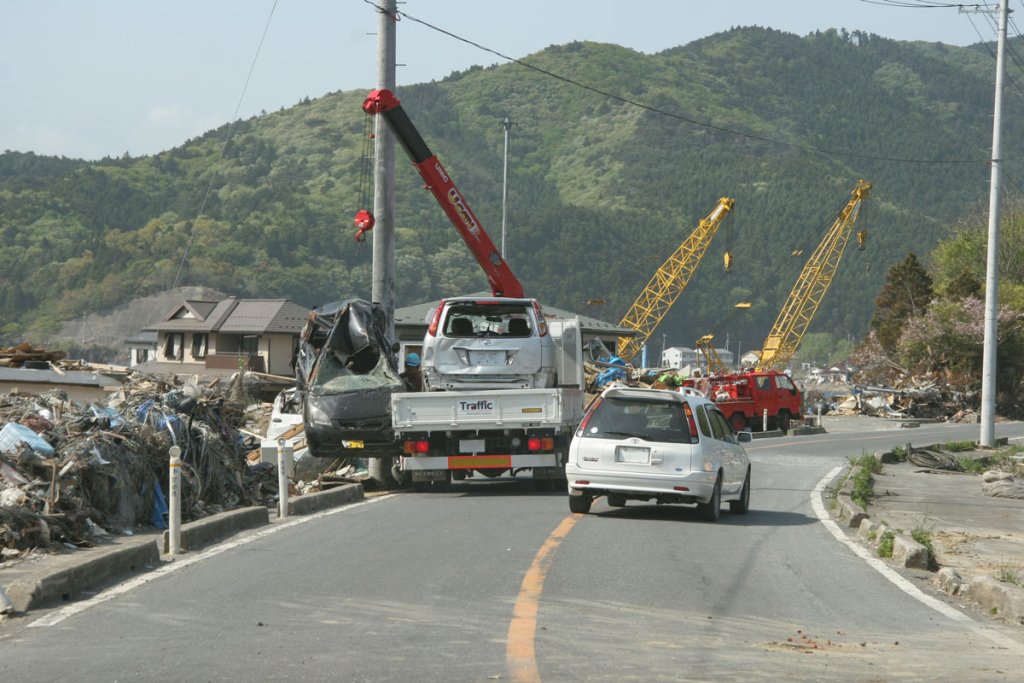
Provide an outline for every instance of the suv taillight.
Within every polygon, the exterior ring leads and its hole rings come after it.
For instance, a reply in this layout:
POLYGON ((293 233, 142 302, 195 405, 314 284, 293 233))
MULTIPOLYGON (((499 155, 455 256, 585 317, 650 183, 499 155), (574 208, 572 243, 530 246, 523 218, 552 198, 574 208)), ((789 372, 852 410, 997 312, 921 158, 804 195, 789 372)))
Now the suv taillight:
POLYGON ((446 302, 443 298, 435 311, 431 322, 428 329, 429 336, 436 336, 440 321, 442 312, 446 302))
POLYGON ((536 300, 532 300, 532 306, 534 310, 538 325, 538 336, 544 337, 548 331, 546 320, 539 304, 536 300))

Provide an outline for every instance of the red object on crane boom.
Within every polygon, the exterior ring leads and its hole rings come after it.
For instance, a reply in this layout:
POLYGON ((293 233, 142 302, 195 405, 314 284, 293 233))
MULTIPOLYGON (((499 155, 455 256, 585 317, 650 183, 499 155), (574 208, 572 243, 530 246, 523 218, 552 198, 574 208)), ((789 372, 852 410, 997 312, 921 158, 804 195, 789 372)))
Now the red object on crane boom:
POLYGON ((440 162, 423 140, 393 93, 386 89, 378 89, 369 93, 361 107, 368 115, 381 115, 403 147, 429 189, 484 271, 494 296, 518 298, 524 296, 522 285, 505 262, 492 241, 440 162))

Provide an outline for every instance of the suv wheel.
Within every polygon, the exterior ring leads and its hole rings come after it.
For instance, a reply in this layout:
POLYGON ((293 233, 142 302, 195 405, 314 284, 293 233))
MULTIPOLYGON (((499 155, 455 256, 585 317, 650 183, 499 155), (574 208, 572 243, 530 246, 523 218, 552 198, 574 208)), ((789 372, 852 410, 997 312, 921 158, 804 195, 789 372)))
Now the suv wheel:
POLYGON ((590 511, 592 499, 589 493, 585 492, 581 495, 577 496, 573 495, 569 495, 569 508, 572 513, 581 514, 586 514, 590 511))
POLYGON ((707 503, 698 503, 697 508, 699 516, 706 521, 714 522, 718 520, 721 512, 721 474, 716 481, 711 498, 707 503))

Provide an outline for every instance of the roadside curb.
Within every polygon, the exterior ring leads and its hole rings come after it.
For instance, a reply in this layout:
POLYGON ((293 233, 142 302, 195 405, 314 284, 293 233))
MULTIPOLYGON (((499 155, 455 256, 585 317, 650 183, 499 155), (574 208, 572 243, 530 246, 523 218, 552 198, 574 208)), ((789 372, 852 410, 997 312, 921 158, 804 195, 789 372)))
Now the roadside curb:
MULTIPOLYGON (((169 542, 167 532, 129 537, 117 537, 109 544, 78 550, 71 554, 42 557, 37 565, 5 569, 0 578, 13 579, 2 585, 15 614, 22 614, 45 605, 70 601, 82 593, 110 582, 157 568, 172 558, 165 553, 169 542)), ((270 524, 270 510, 262 506, 253 506, 220 513, 182 525, 181 550, 195 550, 217 542, 242 531, 270 524)), ((364 500, 364 490, 362 484, 347 484, 328 490, 309 494, 289 500, 289 515, 300 516, 364 500)))
MULTIPOLYGON (((261 506, 254 506, 229 511, 181 525, 180 546, 182 551, 194 549, 223 538, 239 531, 253 528, 270 523, 268 508, 261 506)), ((163 531, 162 553, 166 555, 169 551, 169 531, 163 531)))
MULTIPOLYGON (((836 497, 836 505, 831 511, 832 515, 848 527, 857 529, 857 538, 868 547, 874 549, 876 556, 903 568, 929 570, 930 555, 928 549, 908 535, 870 519, 868 513, 852 502, 849 497, 853 477, 858 467, 843 470, 832 483, 843 480, 836 497), (883 538, 892 535, 892 557, 881 557, 877 555, 877 550, 883 538)), ((952 568, 944 567, 936 571, 932 581, 936 587, 949 595, 967 599, 994 616, 998 616, 1016 625, 1024 625, 1024 589, 1000 582, 988 575, 963 576, 952 568)))
POLYGON ((288 500, 288 515, 300 515, 309 514, 320 510, 348 504, 360 501, 366 497, 363 484, 351 483, 288 500))
POLYGON ((73 554, 44 558, 48 566, 40 571, 28 573, 27 577, 13 580, 5 589, 16 613, 23 613, 47 603, 70 600, 79 593, 129 573, 146 571, 160 565, 160 554, 156 539, 150 538, 119 539, 117 545, 96 547, 77 551, 73 554))

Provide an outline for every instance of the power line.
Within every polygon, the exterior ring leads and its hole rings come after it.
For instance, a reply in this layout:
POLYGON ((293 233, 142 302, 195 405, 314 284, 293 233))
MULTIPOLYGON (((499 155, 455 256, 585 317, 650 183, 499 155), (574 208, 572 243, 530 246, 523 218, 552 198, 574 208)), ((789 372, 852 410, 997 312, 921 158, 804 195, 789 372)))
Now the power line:
MULTIPOLYGON (((523 67, 579 88, 655 114, 668 117, 710 130, 730 135, 786 147, 800 151, 828 156, 903 163, 947 165, 952 164, 976 164, 989 163, 989 159, 955 159, 951 160, 902 158, 825 149, 813 146, 779 140, 751 133, 735 130, 696 120, 603 90, 510 56, 408 14, 400 10, 399 14, 406 19, 449 37, 523 67)), ((372 0, 362 0, 380 11, 381 7, 372 0)))
MULTIPOLYGON (((230 141, 236 124, 238 120, 238 115, 265 39, 278 1, 275 0, 269 14, 261 37, 251 63, 250 68, 238 100, 218 159, 223 160, 228 145, 230 141)), ((212 174, 196 216, 191 225, 189 237, 172 285, 172 289, 177 287, 192 244, 194 240, 196 226, 212 192, 213 185, 216 179, 216 174, 212 174)))

